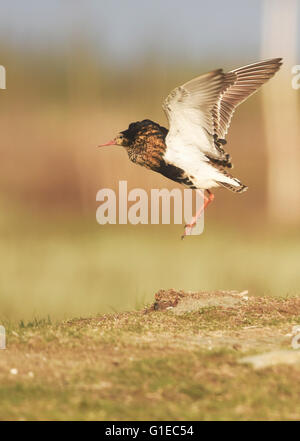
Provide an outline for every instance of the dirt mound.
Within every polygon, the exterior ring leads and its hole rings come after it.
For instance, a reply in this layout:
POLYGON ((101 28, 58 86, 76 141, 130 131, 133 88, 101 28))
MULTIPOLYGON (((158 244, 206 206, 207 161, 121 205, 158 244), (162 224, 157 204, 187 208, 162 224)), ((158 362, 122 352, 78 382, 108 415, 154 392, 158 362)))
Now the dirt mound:
POLYGON ((247 291, 240 292, 231 290, 226 290, 209 292, 205 291, 201 292, 187 292, 180 290, 170 289, 168 290, 159 290, 155 295, 155 301, 150 309, 155 310, 162 310, 169 309, 177 314, 181 314, 188 312, 196 311, 202 308, 215 306, 216 307, 231 307, 241 304, 249 299, 247 291))

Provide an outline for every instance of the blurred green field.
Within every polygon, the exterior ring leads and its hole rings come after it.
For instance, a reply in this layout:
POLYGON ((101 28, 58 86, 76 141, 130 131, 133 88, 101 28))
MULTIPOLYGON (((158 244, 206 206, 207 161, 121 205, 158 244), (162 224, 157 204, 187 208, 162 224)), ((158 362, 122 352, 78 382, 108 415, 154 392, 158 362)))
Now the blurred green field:
POLYGON ((225 221, 219 225, 210 219, 210 212, 206 217, 204 234, 180 241, 183 226, 132 226, 98 225, 94 219, 77 220, 70 216, 62 219, 55 218, 29 217, 25 210, 16 212, 10 217, 1 215, 1 246, 0 250, 1 268, 1 305, 0 318, 4 321, 28 320, 50 316, 51 320, 115 311, 130 310, 152 302, 154 293, 159 289, 173 287, 187 290, 222 289, 249 289, 252 295, 299 295, 300 278, 298 257, 300 253, 299 234, 295 231, 268 231, 263 227, 246 225, 239 230, 225 221))

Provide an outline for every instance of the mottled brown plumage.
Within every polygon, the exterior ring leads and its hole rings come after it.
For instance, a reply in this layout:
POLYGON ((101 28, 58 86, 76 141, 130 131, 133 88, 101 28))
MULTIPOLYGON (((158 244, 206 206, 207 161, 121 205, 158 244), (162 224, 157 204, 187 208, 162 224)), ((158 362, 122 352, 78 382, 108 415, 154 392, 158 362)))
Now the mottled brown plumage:
POLYGON ((120 133, 120 141, 127 151, 130 160, 135 163, 157 172, 174 181, 185 185, 191 188, 196 188, 184 171, 184 170, 166 162, 163 158, 167 147, 165 141, 168 131, 166 128, 150 120, 142 120, 144 121, 131 123, 128 128, 120 133))
POLYGON ((156 171, 160 168, 163 161, 163 156, 166 149, 165 138, 168 132, 167 129, 152 121, 148 120, 144 120, 140 122, 131 123, 128 129, 120 133, 127 139, 126 147, 130 160, 135 163, 156 171))

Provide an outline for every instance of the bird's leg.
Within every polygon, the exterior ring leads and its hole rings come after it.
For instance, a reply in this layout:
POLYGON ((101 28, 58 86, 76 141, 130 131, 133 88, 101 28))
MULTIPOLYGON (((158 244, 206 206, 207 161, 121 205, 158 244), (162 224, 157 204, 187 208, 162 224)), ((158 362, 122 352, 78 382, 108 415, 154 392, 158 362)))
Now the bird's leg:
POLYGON ((214 194, 213 194, 208 190, 206 190, 208 194, 208 196, 207 198, 204 194, 204 203, 201 207, 196 213, 196 214, 192 219, 190 223, 185 226, 184 234, 183 234, 181 238, 183 239, 186 237, 184 236, 190 235, 192 229, 196 224, 198 219, 204 211, 209 204, 210 203, 214 200, 214 194))

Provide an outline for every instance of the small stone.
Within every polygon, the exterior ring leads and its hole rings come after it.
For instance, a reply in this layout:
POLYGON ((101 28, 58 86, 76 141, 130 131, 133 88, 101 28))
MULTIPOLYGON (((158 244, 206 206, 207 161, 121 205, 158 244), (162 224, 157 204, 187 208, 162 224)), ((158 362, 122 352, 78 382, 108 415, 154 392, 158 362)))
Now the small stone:
POLYGON ((11 370, 10 368, 10 373, 13 375, 17 375, 18 373, 18 369, 14 368, 12 368, 11 370))
POLYGON ((248 363, 252 365, 256 369, 260 369, 280 364, 284 364, 291 365, 300 363, 300 352, 293 350, 280 350, 276 351, 272 351, 252 356, 248 356, 238 360, 242 363, 248 363))
POLYGON ((243 296, 247 296, 249 292, 248 290, 245 290, 241 292, 240 295, 243 296))

